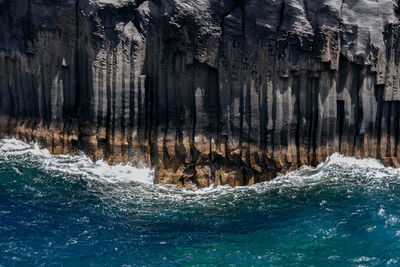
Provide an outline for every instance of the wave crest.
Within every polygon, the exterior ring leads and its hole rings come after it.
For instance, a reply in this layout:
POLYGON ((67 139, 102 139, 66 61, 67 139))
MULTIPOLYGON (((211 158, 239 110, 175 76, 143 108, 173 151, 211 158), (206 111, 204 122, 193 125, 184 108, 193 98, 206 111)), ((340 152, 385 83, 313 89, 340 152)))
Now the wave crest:
POLYGON ((38 167, 46 170, 83 176, 90 179, 95 179, 104 182, 118 183, 135 182, 146 184, 153 184, 154 178, 154 172, 150 168, 144 167, 138 167, 127 164, 120 164, 112 166, 103 160, 94 162, 86 155, 82 152, 75 156, 63 155, 54 156, 46 149, 40 149, 36 143, 32 143, 28 144, 16 139, 2 139, 0 142, 0 161, 9 161, 22 159, 26 162, 38 163, 38 167))

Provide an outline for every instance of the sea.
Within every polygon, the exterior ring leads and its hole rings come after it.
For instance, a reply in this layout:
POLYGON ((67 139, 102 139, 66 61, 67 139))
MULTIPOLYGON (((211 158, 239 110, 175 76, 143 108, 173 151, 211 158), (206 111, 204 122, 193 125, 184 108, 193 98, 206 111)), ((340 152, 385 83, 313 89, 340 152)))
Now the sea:
POLYGON ((105 161, 92 162, 84 153, 74 156, 54 156, 34 143, 28 144, 12 139, 2 139, 0 143, 0 266, 400 266, 400 170, 383 166, 379 161, 372 159, 357 159, 334 154, 317 167, 304 166, 300 170, 278 177, 271 181, 247 187, 212 186, 194 191, 171 186, 153 184, 154 172, 149 168, 126 165, 109 166, 105 161))

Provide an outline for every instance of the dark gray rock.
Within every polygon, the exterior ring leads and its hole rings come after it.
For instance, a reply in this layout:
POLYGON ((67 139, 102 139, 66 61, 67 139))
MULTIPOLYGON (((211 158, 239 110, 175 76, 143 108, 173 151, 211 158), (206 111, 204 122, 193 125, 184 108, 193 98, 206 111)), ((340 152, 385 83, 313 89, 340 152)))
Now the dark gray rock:
POLYGON ((249 184, 269 179, 279 173, 295 169, 304 164, 317 164, 334 152, 360 157, 377 157, 389 165, 398 166, 400 105, 399 74, 399 8, 396 1, 388 0, 369 1, 361 0, 146 0, 0 0, 0 136, 15 136, 25 140, 35 139, 55 153, 68 153, 81 149, 95 158, 105 158, 112 162, 138 160, 158 167, 158 182, 203 185, 228 183, 232 185, 249 184))

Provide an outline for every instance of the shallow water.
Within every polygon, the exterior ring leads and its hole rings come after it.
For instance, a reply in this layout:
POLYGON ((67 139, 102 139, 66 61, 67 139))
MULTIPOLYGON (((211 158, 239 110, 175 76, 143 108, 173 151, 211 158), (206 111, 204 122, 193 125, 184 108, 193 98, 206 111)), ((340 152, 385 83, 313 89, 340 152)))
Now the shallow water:
POLYGON ((55 265, 76 266, 99 265, 144 265, 165 266, 188 265, 234 265, 307 266, 346 265, 353 266, 400 265, 400 170, 383 167, 378 161, 370 159, 360 160, 334 155, 316 168, 307 167, 269 182, 247 187, 231 188, 227 187, 207 188, 194 192, 170 186, 152 185, 153 173, 148 169, 122 165, 110 167, 104 162, 93 163, 85 155, 73 156, 53 156, 33 144, 29 145, 13 140, 0 140, 0 266, 55 265))

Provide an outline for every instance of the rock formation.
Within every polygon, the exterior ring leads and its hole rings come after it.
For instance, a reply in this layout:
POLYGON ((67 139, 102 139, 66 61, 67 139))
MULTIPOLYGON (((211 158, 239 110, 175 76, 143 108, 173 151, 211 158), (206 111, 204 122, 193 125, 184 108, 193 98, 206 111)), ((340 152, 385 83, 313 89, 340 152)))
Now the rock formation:
POLYGON ((156 168, 157 182, 202 187, 212 184, 247 185, 267 180, 305 164, 317 164, 336 151, 348 156, 381 158, 386 165, 399 166, 399 138, 400 121, 399 58, 400 31, 398 2, 394 0, 110 0, 0 0, 0 137, 15 137, 27 141, 35 140, 56 154, 83 150, 95 159, 106 158, 110 163, 129 162, 152 165, 156 168))

